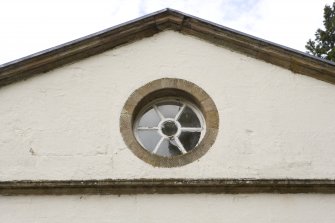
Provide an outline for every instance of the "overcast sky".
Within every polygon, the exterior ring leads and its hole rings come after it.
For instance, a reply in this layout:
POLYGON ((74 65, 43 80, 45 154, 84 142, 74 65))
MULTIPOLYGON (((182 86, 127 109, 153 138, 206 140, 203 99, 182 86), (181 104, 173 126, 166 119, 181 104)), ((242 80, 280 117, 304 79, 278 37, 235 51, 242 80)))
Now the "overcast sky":
POLYGON ((41 0, 10 0, 1 3, 0 24, 0 64, 8 62, 28 55, 87 35, 98 31, 167 7, 175 9, 252 35, 286 46, 303 51, 306 41, 310 38, 314 38, 314 34, 317 28, 322 28, 324 4, 332 4, 333 0, 206 0, 101 0, 89 1, 59 0, 55 1, 41 0))

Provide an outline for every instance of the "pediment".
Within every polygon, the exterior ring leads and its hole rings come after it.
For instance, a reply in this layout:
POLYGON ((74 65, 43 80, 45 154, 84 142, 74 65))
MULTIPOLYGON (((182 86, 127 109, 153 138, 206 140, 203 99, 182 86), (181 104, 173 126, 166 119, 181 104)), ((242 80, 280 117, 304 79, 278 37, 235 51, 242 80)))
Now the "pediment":
MULTIPOLYGON (((334 183, 335 169, 333 164, 335 123, 333 115, 335 108, 334 63, 283 47, 171 9, 167 9, 1 66, 0 71, 0 164, 0 194, 30 193, 37 194, 52 193, 56 194, 89 193, 171 193, 246 193, 273 192, 286 193, 311 192, 334 193, 334 183), (172 121, 175 128, 174 136, 184 127, 192 132, 199 132, 198 140, 190 150, 195 149, 182 158, 158 158, 148 153, 161 148, 157 143, 144 149, 136 140, 135 121, 149 110, 155 111, 154 106, 175 105, 176 100, 183 107, 189 106, 189 115, 198 118, 199 126, 184 126, 181 121, 168 117, 163 121, 172 121)), ((160 131, 165 124, 160 121, 157 125, 143 127, 160 131)), ((183 153, 183 147, 177 145, 179 152, 183 153)))

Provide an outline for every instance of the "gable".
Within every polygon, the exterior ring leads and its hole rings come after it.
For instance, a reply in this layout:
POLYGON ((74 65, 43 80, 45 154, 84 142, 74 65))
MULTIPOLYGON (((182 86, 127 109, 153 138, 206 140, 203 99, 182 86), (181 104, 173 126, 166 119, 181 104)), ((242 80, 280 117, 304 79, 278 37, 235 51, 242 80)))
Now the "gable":
POLYGON ((0 124, 2 128, 0 135, 1 142, 0 171, 1 180, 46 179, 77 179, 190 178, 332 178, 335 174, 335 170, 330 159, 333 155, 335 125, 333 117, 335 106, 334 85, 312 78, 296 74, 288 70, 209 43, 197 38, 170 31, 165 31, 152 37, 94 56, 12 85, 0 88, 0 124), (133 91, 151 81, 167 77, 187 80, 199 86, 207 92, 215 103, 220 117, 218 136, 214 144, 206 154, 198 160, 182 167, 170 168, 155 168, 134 156, 124 143, 119 128, 119 123, 122 106, 133 91))

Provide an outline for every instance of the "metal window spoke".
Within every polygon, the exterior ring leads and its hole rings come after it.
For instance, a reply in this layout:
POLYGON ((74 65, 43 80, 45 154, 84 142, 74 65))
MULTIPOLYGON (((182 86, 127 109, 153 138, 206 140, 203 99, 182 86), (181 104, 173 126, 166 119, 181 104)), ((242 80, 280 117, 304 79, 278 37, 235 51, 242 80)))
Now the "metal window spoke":
POLYGON ((155 111, 162 121, 164 118, 164 117, 162 113, 160 111, 156 105, 153 105, 153 107, 155 111))
POLYGON ((164 137, 161 137, 161 138, 157 144, 156 145, 153 151, 154 154, 156 154, 158 150, 164 139, 164 137))
POLYGON ((204 129, 201 127, 181 127, 181 131, 184 132, 200 132, 204 129))
POLYGON ((178 137, 174 137, 174 141, 175 141, 179 150, 184 154, 188 153, 187 152, 184 147, 180 141, 178 137))
POLYGON ((178 120, 181 114, 186 106, 184 102, 182 106, 180 109, 174 119, 174 120, 178 120))
POLYGON ((152 130, 158 130, 158 127, 148 127, 140 126, 136 128, 138 129, 136 130, 145 130, 143 131, 152 130))

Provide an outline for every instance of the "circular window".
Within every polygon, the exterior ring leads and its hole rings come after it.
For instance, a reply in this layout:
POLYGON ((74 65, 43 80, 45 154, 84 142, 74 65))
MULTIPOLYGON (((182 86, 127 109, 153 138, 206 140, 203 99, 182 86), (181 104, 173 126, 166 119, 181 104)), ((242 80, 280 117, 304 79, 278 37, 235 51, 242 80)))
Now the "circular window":
POLYGON ((219 121, 217 109, 213 101, 206 92, 196 85, 190 82, 181 79, 163 78, 149 83, 141 87, 131 94, 124 106, 121 114, 120 123, 120 130, 124 140, 128 147, 135 155, 144 161, 154 166, 165 167, 172 167, 185 165, 198 159, 205 154, 214 142, 217 134, 219 121))
POLYGON ((141 110, 137 116, 135 121, 134 128, 135 137, 142 147, 151 153, 165 157, 170 157, 185 154, 194 149, 199 143, 203 137, 206 129, 204 118, 200 109, 191 102, 178 98, 163 98, 148 104, 141 110))

